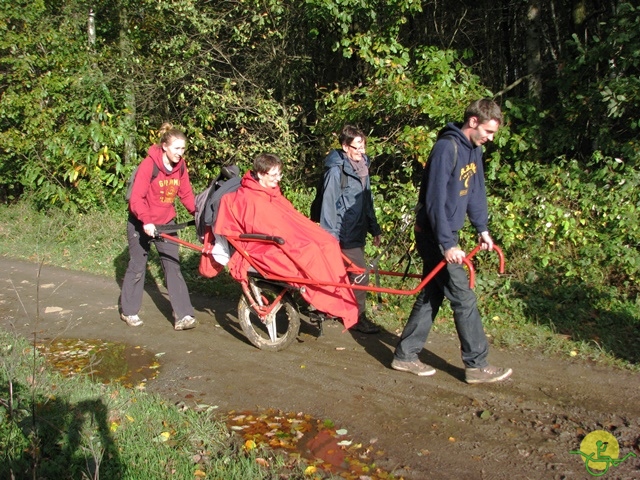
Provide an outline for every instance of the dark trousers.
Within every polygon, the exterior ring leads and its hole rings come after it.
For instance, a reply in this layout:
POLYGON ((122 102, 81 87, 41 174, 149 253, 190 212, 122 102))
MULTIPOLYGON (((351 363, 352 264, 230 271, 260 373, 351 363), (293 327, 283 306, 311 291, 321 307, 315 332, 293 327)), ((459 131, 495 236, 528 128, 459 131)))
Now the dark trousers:
MULTIPOLYGON (((369 269, 366 264, 364 253, 364 247, 358 247, 360 248, 342 249, 342 253, 357 266, 365 269, 365 274, 349 274, 350 282, 355 284, 367 286, 369 283, 369 269)), ((359 318, 366 315, 366 306, 367 290, 353 290, 358 306, 359 318)))
MULTIPOLYGON (((426 341, 434 320, 445 297, 450 301, 454 316, 455 325, 461 345, 461 354, 464 365, 469 368, 481 368, 487 366, 488 343, 477 306, 476 294, 470 289, 468 276, 463 266, 458 264, 448 264, 419 293, 395 351, 395 357, 404 361, 416 360, 426 341)), ((444 258, 437 243, 431 236, 421 232, 415 232, 416 245, 419 253, 423 260, 423 279, 444 258)))
POLYGON ((175 317, 180 319, 187 315, 194 315, 194 311, 186 284, 181 272, 179 260, 179 244, 169 241, 154 241, 144 232, 142 223, 130 215, 127 225, 127 232, 130 260, 123 281, 120 301, 122 313, 126 315, 138 314, 142 304, 147 261, 151 243, 155 243, 164 273, 170 301, 175 317))

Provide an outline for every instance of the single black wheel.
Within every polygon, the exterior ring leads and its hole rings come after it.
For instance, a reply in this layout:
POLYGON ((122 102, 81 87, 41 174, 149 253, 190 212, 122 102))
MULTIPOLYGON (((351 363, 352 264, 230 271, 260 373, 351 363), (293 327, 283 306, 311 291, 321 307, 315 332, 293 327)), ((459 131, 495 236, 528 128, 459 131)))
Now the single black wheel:
MULTIPOLYGON (((288 347, 297 337, 300 326, 300 315, 290 294, 287 291, 277 304, 276 308, 262 321, 251 307, 249 302, 243 293, 238 305, 238 318, 242 329, 250 342, 259 349, 271 351, 279 351, 288 347)), ((266 306, 271 305, 283 291, 284 287, 279 286, 263 281, 250 279, 250 288, 256 300, 266 306)))

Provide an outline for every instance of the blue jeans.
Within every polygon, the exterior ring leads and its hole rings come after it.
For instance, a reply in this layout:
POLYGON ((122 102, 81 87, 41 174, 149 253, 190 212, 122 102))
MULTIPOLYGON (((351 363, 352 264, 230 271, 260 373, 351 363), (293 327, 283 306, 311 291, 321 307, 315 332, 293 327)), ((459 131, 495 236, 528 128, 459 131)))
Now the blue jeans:
MULTIPOLYGON (((468 276, 463 266, 458 264, 447 264, 422 290, 417 297, 408 320, 395 351, 395 358, 404 361, 413 361, 418 359, 419 352, 423 349, 432 325, 445 296, 450 302, 454 315, 454 322, 461 345, 461 353, 463 364, 468 368, 481 368, 487 366, 488 343, 477 306, 476 294, 470 289, 468 276)), ((438 245, 431 235, 415 231, 415 238, 418 251, 423 260, 423 278, 432 271, 444 257, 438 245)))

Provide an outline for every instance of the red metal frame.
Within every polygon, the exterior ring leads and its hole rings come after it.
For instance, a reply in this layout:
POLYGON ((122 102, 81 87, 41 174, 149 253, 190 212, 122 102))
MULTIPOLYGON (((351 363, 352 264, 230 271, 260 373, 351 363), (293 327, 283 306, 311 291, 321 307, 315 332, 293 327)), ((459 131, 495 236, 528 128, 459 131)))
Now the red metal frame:
MULTIPOLYGON (((283 288, 276 298, 269 304, 265 305, 259 305, 254 298, 253 292, 250 291, 248 281, 244 280, 240 282, 242 287, 243 292, 245 296, 248 300, 251 307, 264 324, 265 319, 280 302, 286 293, 288 289, 283 288)), ((262 298, 263 303, 268 299, 262 298)))
MULTIPOLYGON (((407 290, 373 286, 369 285, 360 285, 330 282, 326 282, 312 278, 290 277, 283 277, 270 274, 254 264, 249 253, 244 250, 240 242, 255 242, 268 243, 278 246, 283 243, 282 239, 271 237, 258 238, 259 236, 246 237, 240 236, 226 236, 227 241, 236 249, 238 254, 242 255, 265 280, 301 285, 330 286, 383 293, 403 295, 415 295, 445 267, 447 261, 443 260, 413 289, 407 290)), ((470 287, 475 288, 475 268, 470 260, 482 249, 479 244, 462 260, 469 270, 470 282, 470 287)), ((164 233, 158 235, 167 240, 175 242, 204 254, 204 247, 193 244, 164 233)), ((504 273, 504 256, 502 250, 495 244, 493 248, 499 258, 499 273, 504 273)), ((406 276, 403 273, 379 270, 377 274, 388 276, 406 276)), ((347 269, 349 273, 360 273, 364 271, 349 262, 347 269)), ((283 249, 283 253, 295 264, 298 265, 295 259, 289 255, 283 249)), ((410 278, 423 278, 418 274, 406 274, 410 278)), ((243 290, 247 287, 243 284, 243 290)), ((373 269, 370 273, 374 273, 373 269)))

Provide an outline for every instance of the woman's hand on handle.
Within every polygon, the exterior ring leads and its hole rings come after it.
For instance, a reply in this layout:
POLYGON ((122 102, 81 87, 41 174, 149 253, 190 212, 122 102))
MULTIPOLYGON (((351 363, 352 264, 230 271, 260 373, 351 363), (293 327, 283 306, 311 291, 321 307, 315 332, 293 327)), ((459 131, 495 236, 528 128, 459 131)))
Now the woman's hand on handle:
POLYGON ((156 237, 157 235, 157 230, 155 224, 145 224, 143 227, 144 232, 149 236, 152 237, 156 237))

